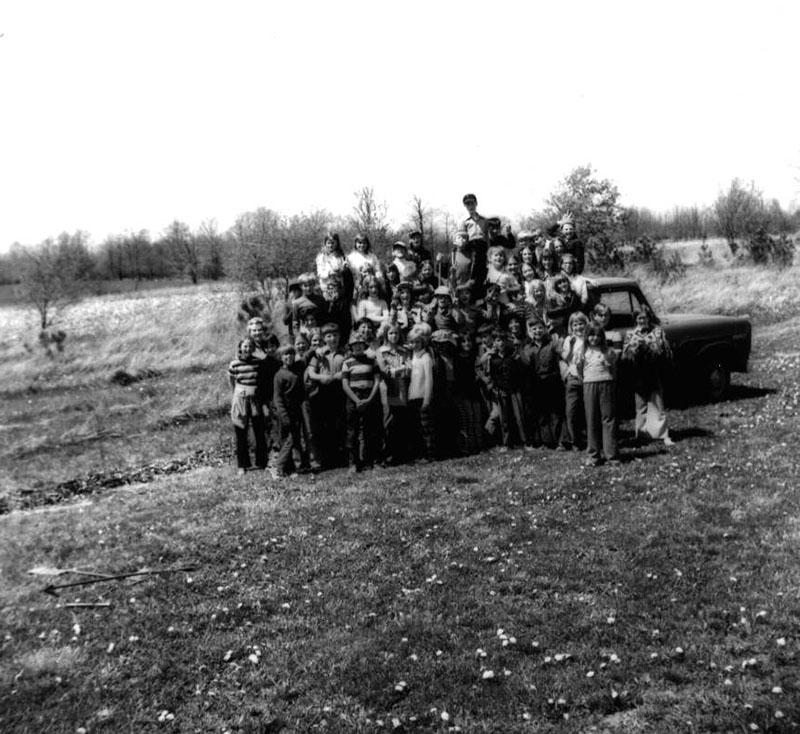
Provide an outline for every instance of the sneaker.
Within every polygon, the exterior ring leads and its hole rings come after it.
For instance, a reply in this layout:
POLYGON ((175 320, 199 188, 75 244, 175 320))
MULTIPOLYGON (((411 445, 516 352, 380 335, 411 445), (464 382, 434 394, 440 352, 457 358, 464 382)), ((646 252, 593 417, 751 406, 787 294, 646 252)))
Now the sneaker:
POLYGON ((666 436, 663 440, 663 444, 665 447, 669 447, 674 445, 674 441, 668 436, 666 436))
POLYGON ((555 447, 555 451, 562 452, 568 451, 567 450, 566 446, 559 444, 555 447))
POLYGON ((360 467, 356 465, 350 465, 348 469, 348 474, 350 475, 354 475, 360 472, 360 467))
POLYGON ((237 471, 237 475, 240 476, 244 476, 246 472, 246 469, 244 468, 238 468, 237 471))
POLYGON ((618 457, 614 457, 614 458, 609 459, 608 458, 607 463, 611 465, 620 465, 621 461, 618 457))
POLYGON ((585 462, 585 466, 590 467, 598 467, 602 465, 602 460, 597 458, 590 458, 585 462))
POLYGON ((271 476, 273 480, 278 480, 286 478, 286 474, 282 471, 276 468, 270 469, 271 476))

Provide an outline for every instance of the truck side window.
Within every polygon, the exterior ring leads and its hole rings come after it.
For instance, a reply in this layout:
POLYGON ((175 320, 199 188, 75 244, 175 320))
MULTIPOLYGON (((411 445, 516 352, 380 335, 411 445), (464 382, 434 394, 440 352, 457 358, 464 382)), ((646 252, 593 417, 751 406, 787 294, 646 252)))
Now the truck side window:
POLYGON ((634 299, 629 291, 610 291, 601 293, 600 302, 604 303, 611 310, 611 321, 609 325, 609 329, 626 329, 633 328, 634 323, 633 314, 635 308, 639 308, 638 300, 634 299))

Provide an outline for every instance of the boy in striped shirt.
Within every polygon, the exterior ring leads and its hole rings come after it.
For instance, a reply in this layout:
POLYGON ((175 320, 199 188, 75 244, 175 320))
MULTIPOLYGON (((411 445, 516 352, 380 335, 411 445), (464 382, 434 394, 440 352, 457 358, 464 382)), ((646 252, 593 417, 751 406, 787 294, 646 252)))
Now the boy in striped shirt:
POLYGON ((374 464, 378 449, 381 444, 382 422, 382 407, 378 397, 380 380, 380 374, 375 359, 366 354, 367 344, 361 331, 356 330, 350 338, 351 356, 345 360, 342 369, 342 386, 346 397, 347 445, 349 460, 349 473, 359 472, 364 466, 371 468, 374 464))

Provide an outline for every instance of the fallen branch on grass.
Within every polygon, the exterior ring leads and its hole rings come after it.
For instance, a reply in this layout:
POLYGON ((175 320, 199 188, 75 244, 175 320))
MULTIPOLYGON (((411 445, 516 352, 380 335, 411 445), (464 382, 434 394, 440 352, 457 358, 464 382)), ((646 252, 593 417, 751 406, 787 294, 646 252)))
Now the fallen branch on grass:
POLYGON ((180 572, 196 571, 196 565, 172 569, 154 570, 147 570, 122 574, 96 577, 86 580, 57 585, 49 585, 43 589, 43 592, 51 595, 56 596, 59 589, 89 585, 103 581, 107 581, 118 580, 137 576, 158 575, 180 572))

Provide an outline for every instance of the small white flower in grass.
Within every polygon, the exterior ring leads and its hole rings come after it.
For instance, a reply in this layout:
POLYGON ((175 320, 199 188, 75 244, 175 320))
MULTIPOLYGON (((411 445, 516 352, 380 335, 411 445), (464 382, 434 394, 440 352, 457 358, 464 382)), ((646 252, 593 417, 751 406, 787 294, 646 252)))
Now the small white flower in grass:
POLYGON ((115 644, 114 642, 110 642, 107 649, 107 653, 112 653, 115 648, 115 644))
POLYGON ((526 712, 525 711, 522 715, 522 718, 526 721, 530 721, 531 719, 532 718, 530 713, 526 712))
POLYGON ((592 670, 591 670, 587 672, 586 675, 587 678, 591 678, 595 676, 595 672, 592 670))
POLYGON ((728 673, 733 672, 734 668, 732 665, 728 665, 724 667, 724 671, 728 673))
POLYGON ((406 691, 407 685, 406 681, 402 680, 401 679, 394 687, 395 691, 402 693, 406 691))
POLYGON ((485 670, 482 674, 482 679, 485 680, 489 680, 494 679, 495 675, 495 674, 493 670, 485 670))
POLYGON ((485 650, 481 648, 478 648, 475 653, 477 657, 483 658, 487 657, 487 654, 485 650))
POLYGON ((676 647, 674 651, 675 654, 679 656, 683 655, 685 653, 684 652, 683 648, 679 647, 676 647))
POLYGON ((176 628, 174 626, 170 626, 167 630, 167 633, 171 634, 176 632, 176 628))
POLYGON ((771 692, 774 694, 782 694, 783 690, 781 686, 776 686, 772 688, 771 692))
POLYGON ((511 675, 512 674, 510 670, 506 669, 504 669, 503 672, 504 676, 507 677, 511 675))
POLYGON ((612 689, 610 694, 612 699, 616 699, 618 698, 619 694, 616 690, 612 689))
POLYGON ((137 636, 130 636, 128 639, 129 642, 133 643, 139 641, 139 637, 137 636))
POLYGON ((401 637, 401 643, 406 643, 408 642, 408 638, 407 637, 403 637, 402 639, 401 637))
POLYGON ((760 729, 758 725, 756 723, 752 722, 749 725, 749 729, 752 731, 759 731, 760 729))
POLYGON ((535 640, 531 642, 531 646, 534 648, 538 648, 539 646, 539 642, 535 640))
POLYGON ((768 614, 766 610, 761 610, 756 614, 756 618, 763 618, 767 617, 768 614))
POLYGON ((565 654, 563 654, 559 653, 554 656, 555 661, 557 662, 561 662, 566 658, 565 654))
POLYGON ((776 644, 781 647, 786 645, 787 643, 786 638, 782 637, 776 640, 776 644))
POLYGON ((616 653, 612 653, 609 657, 609 661, 613 663, 620 663, 620 659, 616 653))
POLYGON ((440 715, 441 719, 446 722, 450 720, 450 716, 448 712, 444 711, 442 711, 440 715))
POLYGON ((776 719, 780 719, 784 718, 784 715, 782 711, 780 710, 776 710, 774 714, 774 716, 776 719))
POLYGON ((76 730, 76 734, 87 734, 87 729, 83 727, 78 727, 76 730))
POLYGON ((545 656, 544 661, 544 663, 548 663, 552 662, 552 657, 550 656, 545 656))
POLYGON ((565 706, 567 702, 566 701, 563 697, 562 697, 558 699, 556 703, 560 706, 565 706))
POLYGON ((650 658, 653 659, 653 660, 658 658, 658 653, 654 652, 650 654, 650 658))
POLYGON ((733 684, 732 680, 730 678, 726 678, 723 683, 724 683, 725 686, 732 686, 733 684))
POLYGON ((254 653, 250 653, 252 654, 248 655, 248 659, 253 665, 258 664, 260 659, 259 655, 258 655, 254 653))
POLYGON ((73 634, 76 636, 80 635, 81 631, 81 627, 80 624, 76 623, 72 626, 73 634))
POLYGON ((291 604, 287 602, 285 602, 281 604, 281 608, 285 609, 289 609, 291 608, 291 604))
POLYGON ((402 725, 401 721, 397 718, 396 717, 392 718, 392 727, 396 729, 401 727, 402 725))
POLYGON ((409 658, 413 661, 418 661, 418 655, 414 653, 409 656, 409 658))
POLYGON ((223 657, 223 661, 226 662, 230 661, 231 658, 233 654, 233 650, 227 650, 223 657))
POLYGON ((607 624, 611 625, 615 623, 616 622, 616 618, 613 616, 608 616, 606 622, 608 623, 607 624))
POLYGON ((443 655, 443 651, 441 650, 437 650, 435 654, 437 656, 435 657, 440 657, 443 655))

